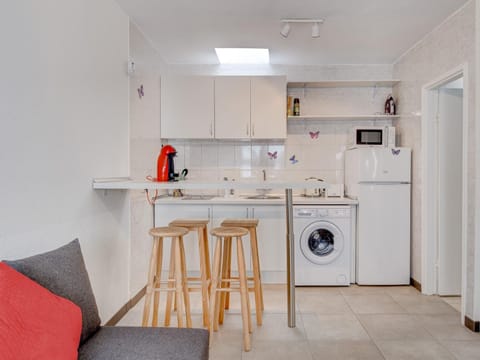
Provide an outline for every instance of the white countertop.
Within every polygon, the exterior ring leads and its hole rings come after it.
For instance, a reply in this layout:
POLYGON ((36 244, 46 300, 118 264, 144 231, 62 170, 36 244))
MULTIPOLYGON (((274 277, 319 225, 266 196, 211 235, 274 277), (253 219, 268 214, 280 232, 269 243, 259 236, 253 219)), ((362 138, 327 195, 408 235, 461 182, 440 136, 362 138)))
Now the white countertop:
POLYGON ((289 181, 285 180, 265 181, 199 181, 187 180, 172 182, 156 182, 141 180, 134 180, 130 178, 98 178, 93 180, 93 189, 141 190, 146 189, 150 190, 187 189, 238 189, 303 189, 328 188, 330 184, 323 182, 320 183, 312 181, 297 181, 293 180, 289 181))
MULTIPOLYGON (((246 195, 238 195, 240 196, 228 197, 224 197, 218 196, 211 199, 199 199, 191 200, 180 197, 161 197, 156 200, 154 204, 161 205, 172 204, 181 205, 261 205, 285 205, 285 196, 282 194, 280 199, 248 199, 246 195)), ((294 205, 357 205, 358 201, 347 197, 339 198, 311 197, 293 196, 292 201, 294 205)))

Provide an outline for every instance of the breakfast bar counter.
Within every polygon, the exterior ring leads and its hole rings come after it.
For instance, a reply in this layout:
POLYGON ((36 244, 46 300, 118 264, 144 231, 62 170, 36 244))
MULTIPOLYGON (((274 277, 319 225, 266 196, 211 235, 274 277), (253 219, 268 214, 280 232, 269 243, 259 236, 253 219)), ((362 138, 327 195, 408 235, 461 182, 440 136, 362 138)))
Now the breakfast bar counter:
MULTIPOLYGON (((293 217, 293 200, 292 189, 311 189, 318 188, 318 183, 309 181, 213 181, 203 182, 187 180, 172 182, 139 181, 128 178, 102 178, 93 180, 93 188, 107 190, 171 190, 175 189, 194 190, 240 189, 249 190, 261 190, 282 189, 286 192, 284 198, 276 199, 269 198, 260 200, 265 201, 285 204, 286 210, 286 245, 287 273, 288 327, 296 327, 295 311, 294 252, 293 217)), ((347 203, 356 204, 355 200, 345 199, 334 199, 329 203, 347 203)), ((223 201, 234 201, 236 198, 217 198, 223 201)), ((328 184, 322 182, 322 187, 328 188, 328 184)), ((238 201, 244 201, 243 198, 238 198, 238 201)), ((198 203, 199 200, 189 200, 198 203)))

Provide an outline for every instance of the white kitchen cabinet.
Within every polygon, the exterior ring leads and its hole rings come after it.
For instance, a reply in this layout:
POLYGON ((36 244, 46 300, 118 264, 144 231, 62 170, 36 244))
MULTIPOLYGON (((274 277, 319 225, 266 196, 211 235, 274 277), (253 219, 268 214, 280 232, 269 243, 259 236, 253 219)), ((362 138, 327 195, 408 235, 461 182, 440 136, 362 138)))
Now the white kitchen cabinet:
POLYGON ((259 219, 259 224, 257 228, 257 233, 262 279, 262 283, 286 283, 286 238, 285 207, 280 205, 259 205, 251 208, 249 212, 249 217, 259 219))
POLYGON ((251 138, 260 139, 277 139, 286 138, 287 133, 286 110, 286 78, 282 76, 257 76, 251 78, 251 138))
POLYGON ((167 76, 162 78, 161 105, 161 134, 162 138, 185 139, 206 139, 214 137, 214 78, 207 76, 167 76))
POLYGON ((207 76, 166 76, 162 81, 161 138, 186 139, 282 139, 286 138, 286 78, 282 76, 223 76, 219 77, 207 76))
MULTIPOLYGON (((208 219, 210 222, 208 226, 209 230, 212 226, 212 206, 202 204, 196 205, 168 204, 157 204, 155 207, 155 227, 169 226, 168 223, 176 219, 208 219)), ((196 232, 189 232, 184 238, 184 243, 186 258, 188 272, 190 276, 198 276, 200 271, 198 237, 196 232)), ((170 250, 171 240, 169 239, 164 240, 162 271, 167 275, 170 256, 170 250)), ((211 247, 211 241, 209 241, 210 245, 211 247)))
POLYGON ((215 137, 219 139, 277 139, 286 138, 286 79, 282 76, 256 76, 252 77, 240 76, 223 76, 215 78, 215 137))
POLYGON ((250 120, 250 77, 244 76, 222 76, 215 78, 215 137, 221 139, 246 139, 250 138, 251 129, 250 120))

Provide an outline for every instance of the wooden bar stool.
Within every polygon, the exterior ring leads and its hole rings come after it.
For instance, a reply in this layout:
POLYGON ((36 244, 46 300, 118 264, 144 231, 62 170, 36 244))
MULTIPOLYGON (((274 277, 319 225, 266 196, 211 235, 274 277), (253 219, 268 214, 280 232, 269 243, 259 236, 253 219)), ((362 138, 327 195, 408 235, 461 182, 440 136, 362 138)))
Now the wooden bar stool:
POLYGON ((248 234, 247 230, 243 228, 229 227, 219 227, 211 230, 211 234, 217 238, 215 246, 212 275, 212 279, 210 299, 210 343, 213 337, 213 332, 218 330, 220 306, 221 299, 220 294, 226 292, 239 292, 241 300, 241 307, 243 331, 243 339, 245 352, 251 349, 250 334, 252 330, 248 293, 246 267, 242 241, 242 237, 248 234), (231 247, 232 238, 236 238, 237 259, 239 278, 226 278, 224 273, 221 268, 222 261, 226 253, 222 251, 222 247, 231 247), (236 282, 240 283, 238 288, 224 285, 227 283, 230 285, 236 282))
POLYGON ((177 321, 178 327, 183 327, 183 307, 185 307, 186 322, 187 328, 192 326, 191 319, 189 297, 185 279, 186 270, 184 249, 183 242, 183 236, 188 233, 188 229, 181 227, 163 227, 153 228, 148 232, 154 239, 149 268, 142 326, 148 326, 151 299, 154 292, 154 302, 153 309, 152 326, 157 326, 158 322, 159 291, 175 292, 175 298, 177 306, 177 321), (161 275, 163 251, 163 239, 169 236, 172 240, 171 247, 170 272, 166 281, 161 281, 161 275), (161 288, 161 284, 167 284, 167 288, 161 288))
MULTIPOLYGON (((255 297, 256 321, 258 325, 262 325, 262 318, 264 306, 263 299, 263 292, 262 287, 260 265, 258 248, 257 233, 256 229, 260 220, 256 219, 226 219, 221 224, 222 227, 237 227, 247 229, 250 235, 250 241, 253 270, 253 277, 249 277, 246 279, 253 282, 253 286, 248 289, 250 292, 254 292, 255 297)), ((223 310, 229 308, 229 295, 227 292, 222 300, 222 304, 220 312, 220 323, 223 323, 223 310)), ((228 258, 226 266, 226 271, 229 277, 230 275, 230 259, 231 255, 227 255, 228 258)), ((227 253, 231 253, 231 249, 227 249, 227 253)))
MULTIPOLYGON (((203 325, 208 328, 209 326, 209 294, 211 274, 207 226, 210 220, 200 219, 177 219, 169 223, 169 226, 186 228, 190 232, 197 231, 199 253, 200 267, 200 277, 186 277, 188 292, 201 291, 202 297, 203 325), (200 282, 199 287, 195 287, 190 282, 200 282)), ((166 315, 166 321, 167 319, 167 313, 169 314, 171 310, 171 293, 169 293, 167 298, 166 315)), ((168 324, 170 317, 168 314, 168 324)))

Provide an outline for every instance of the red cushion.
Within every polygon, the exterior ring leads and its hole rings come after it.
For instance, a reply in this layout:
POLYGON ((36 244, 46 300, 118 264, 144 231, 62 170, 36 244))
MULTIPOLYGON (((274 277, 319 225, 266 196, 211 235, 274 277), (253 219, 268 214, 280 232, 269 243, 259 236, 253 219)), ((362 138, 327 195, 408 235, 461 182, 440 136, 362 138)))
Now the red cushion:
POLYGON ((0 261, 0 359, 5 360, 15 359, 60 360, 77 359, 82 324, 81 311, 79 307, 70 301, 52 293, 35 282, 0 261))

